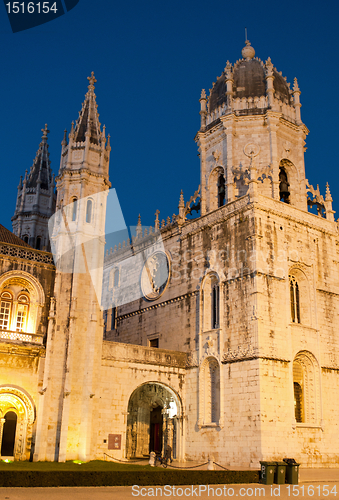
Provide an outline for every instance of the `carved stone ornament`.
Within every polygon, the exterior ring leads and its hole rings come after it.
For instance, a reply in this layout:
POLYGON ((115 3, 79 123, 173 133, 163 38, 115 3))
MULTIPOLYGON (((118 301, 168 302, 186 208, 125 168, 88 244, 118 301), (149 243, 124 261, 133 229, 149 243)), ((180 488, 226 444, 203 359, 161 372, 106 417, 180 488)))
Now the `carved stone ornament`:
POLYGON ((244 150, 243 150, 245 155, 250 158, 256 157, 259 153, 260 151, 260 147, 258 144, 254 143, 249 143, 245 145, 244 150))
POLYGON ((227 352, 224 353, 223 358, 223 363, 231 362, 237 360, 248 358, 255 356, 255 352, 253 346, 250 344, 245 344, 243 345, 239 345, 237 349, 233 350, 232 351, 229 347, 227 351, 227 352))
POLYGON ((163 252, 159 251, 152 254, 147 260, 143 268, 141 276, 141 286, 144 297, 149 300, 156 300, 163 294, 169 281, 170 273, 170 264, 168 256, 163 252))

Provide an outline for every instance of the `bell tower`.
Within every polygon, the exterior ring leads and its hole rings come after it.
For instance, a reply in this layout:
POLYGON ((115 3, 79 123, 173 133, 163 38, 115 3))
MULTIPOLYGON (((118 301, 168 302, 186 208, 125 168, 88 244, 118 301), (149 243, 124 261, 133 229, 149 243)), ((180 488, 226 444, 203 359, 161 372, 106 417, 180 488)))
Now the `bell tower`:
POLYGON ((68 144, 65 134, 62 144, 60 168, 56 181, 58 197, 56 215, 51 223, 52 231, 51 242, 57 269, 54 292, 49 319, 45 375, 40 397, 37 436, 34 460, 63 461, 73 459, 88 460, 92 459, 93 440, 95 436, 92 419, 97 405, 96 395, 100 369, 103 332, 102 314, 100 307, 100 291, 104 253, 106 199, 110 185, 108 176, 109 166, 110 145, 105 136, 105 127, 101 130, 94 89, 95 78, 92 71, 87 92, 76 125, 72 124, 68 144))
POLYGON ((222 74, 213 84, 208 98, 204 89, 201 94, 200 103, 201 127, 195 138, 200 151, 201 173, 201 214, 203 215, 252 192, 260 194, 292 205, 307 211, 307 198, 305 186, 304 148, 308 128, 301 122, 300 107, 300 91, 296 78, 292 89, 284 77, 273 65, 269 57, 265 63, 255 56, 255 51, 248 40, 242 51, 242 58, 233 65, 228 61, 222 74))
POLYGON ((47 137, 49 131, 46 124, 44 129, 42 129, 43 135, 29 174, 26 172, 23 180, 20 178, 15 212, 12 218, 12 222, 13 232, 31 246, 37 249, 50 251, 50 246, 48 230, 48 221, 55 211, 56 197, 55 191, 54 174, 52 174, 49 157, 47 137))

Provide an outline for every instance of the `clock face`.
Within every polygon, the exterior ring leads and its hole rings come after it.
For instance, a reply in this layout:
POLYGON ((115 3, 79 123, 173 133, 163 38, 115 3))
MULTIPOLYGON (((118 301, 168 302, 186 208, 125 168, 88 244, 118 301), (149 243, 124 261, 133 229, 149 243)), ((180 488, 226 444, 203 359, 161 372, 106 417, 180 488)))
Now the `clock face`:
POLYGON ((147 260, 143 268, 141 276, 141 286, 144 297, 149 300, 155 300, 160 297, 165 290, 169 280, 170 269, 169 260, 165 253, 159 251, 151 255, 147 260))

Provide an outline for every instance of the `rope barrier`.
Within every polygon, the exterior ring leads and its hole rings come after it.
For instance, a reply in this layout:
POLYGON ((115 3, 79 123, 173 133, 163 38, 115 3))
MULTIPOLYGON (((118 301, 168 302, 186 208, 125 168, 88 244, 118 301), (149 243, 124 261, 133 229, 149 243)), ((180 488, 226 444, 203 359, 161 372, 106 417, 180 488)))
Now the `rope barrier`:
POLYGON ((120 460, 105 453, 104 452, 104 456, 106 456, 118 462, 127 464, 132 463, 136 463, 141 462, 139 461, 143 459, 133 461, 129 460, 120 460))
POLYGON ((203 466, 204 465, 208 464, 208 462, 204 462, 206 463, 196 465, 196 466, 185 467, 181 467, 170 465, 168 462, 167 466, 170 467, 178 469, 191 469, 203 466))
POLYGON ((230 470, 226 468, 215 462, 213 462, 214 464, 221 468, 225 470, 230 470))
MULTIPOLYGON (((110 458, 114 461, 116 461, 120 463, 128 464, 135 463, 139 463, 143 459, 133 461, 131 460, 120 460, 105 453, 104 452, 104 456, 106 456, 110 458)), ((193 466, 185 467, 181 467, 172 465, 169 463, 167 463, 167 467, 169 467, 177 469, 182 469, 184 470, 197 468, 205 465, 209 463, 207 462, 193 466)), ((226 468, 215 462, 212 462, 216 465, 221 468, 225 470, 230 470, 226 468)), ((156 465, 156 467, 159 467, 163 464, 158 464, 160 465, 156 465)))

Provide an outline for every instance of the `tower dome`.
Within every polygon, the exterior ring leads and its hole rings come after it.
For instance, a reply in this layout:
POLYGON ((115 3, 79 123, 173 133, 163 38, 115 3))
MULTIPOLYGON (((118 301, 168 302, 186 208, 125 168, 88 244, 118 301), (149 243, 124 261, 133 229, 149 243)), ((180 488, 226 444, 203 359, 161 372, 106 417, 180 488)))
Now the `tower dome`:
POLYGON ((263 96, 267 96, 267 88, 266 77, 271 70, 273 77, 273 87, 276 98, 286 104, 291 105, 292 101, 289 85, 284 77, 273 66, 269 58, 264 64, 259 58, 255 58, 255 50, 247 40, 246 45, 242 50, 242 54, 243 58, 237 61, 233 68, 229 63, 221 75, 214 84, 209 97, 209 112, 212 112, 221 105, 227 102, 227 89, 226 80, 231 77, 227 72, 232 73, 232 81, 233 79, 232 89, 233 99, 240 98, 259 98, 263 96))

